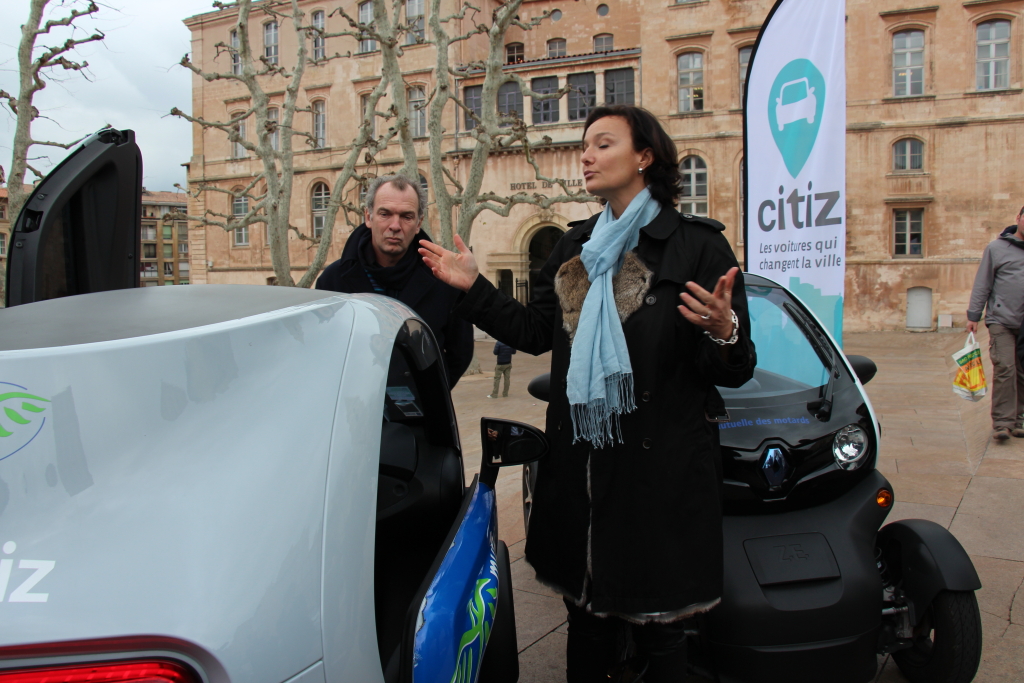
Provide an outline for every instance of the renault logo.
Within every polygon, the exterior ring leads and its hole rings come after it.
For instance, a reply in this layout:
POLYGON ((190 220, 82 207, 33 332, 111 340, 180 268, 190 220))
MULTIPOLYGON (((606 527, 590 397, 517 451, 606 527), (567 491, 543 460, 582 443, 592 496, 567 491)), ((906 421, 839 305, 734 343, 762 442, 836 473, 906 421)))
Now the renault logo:
POLYGON ((778 447, 770 447, 766 449, 761 465, 761 470, 769 487, 769 490, 773 492, 781 490, 782 485, 790 473, 791 468, 782 449, 778 447))

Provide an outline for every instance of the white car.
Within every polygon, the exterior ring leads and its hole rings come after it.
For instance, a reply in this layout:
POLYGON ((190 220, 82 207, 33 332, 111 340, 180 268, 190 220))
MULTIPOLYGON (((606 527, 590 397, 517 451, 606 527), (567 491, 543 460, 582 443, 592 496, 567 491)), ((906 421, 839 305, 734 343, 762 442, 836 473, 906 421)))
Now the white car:
POLYGON ((815 88, 810 86, 807 77, 784 83, 776 100, 776 116, 778 129, 781 133, 787 124, 804 119, 810 124, 814 123, 817 104, 817 99, 815 95, 815 88), (783 98, 787 88, 793 88, 802 83, 806 93, 804 97, 784 105, 783 98))

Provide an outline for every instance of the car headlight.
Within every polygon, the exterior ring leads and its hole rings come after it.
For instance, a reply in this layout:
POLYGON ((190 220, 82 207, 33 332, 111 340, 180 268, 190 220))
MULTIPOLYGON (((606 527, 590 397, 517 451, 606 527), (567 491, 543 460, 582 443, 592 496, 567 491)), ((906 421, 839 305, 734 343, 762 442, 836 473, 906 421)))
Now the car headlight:
POLYGON ((869 447, 869 441, 866 433, 859 425, 851 424, 839 430, 834 437, 833 446, 833 454, 837 465, 841 468, 847 470, 854 470, 862 464, 869 447))

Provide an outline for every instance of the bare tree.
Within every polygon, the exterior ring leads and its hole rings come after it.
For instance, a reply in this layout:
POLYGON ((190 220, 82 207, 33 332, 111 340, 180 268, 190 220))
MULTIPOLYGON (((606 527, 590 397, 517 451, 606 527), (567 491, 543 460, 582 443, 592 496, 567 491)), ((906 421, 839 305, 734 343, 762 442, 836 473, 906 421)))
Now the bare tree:
MULTIPOLYGON (((187 54, 180 63, 207 81, 227 80, 242 83, 250 95, 250 108, 224 122, 190 115, 175 107, 170 113, 207 129, 223 131, 230 142, 257 156, 263 168, 244 188, 232 190, 201 181, 188 190, 195 199, 206 193, 219 193, 247 200, 248 212, 240 216, 208 209, 201 215, 186 218, 230 231, 241 227, 266 223, 270 240, 271 259, 277 285, 310 287, 322 268, 332 240, 337 214, 341 209, 351 225, 358 225, 359 207, 345 201, 344 189, 368 180, 356 170, 361 161, 370 161, 397 136, 411 168, 415 169, 415 152, 407 127, 408 112, 403 92, 387 112, 376 112, 377 105, 394 79, 384 77, 369 97, 367 114, 341 168, 327 208, 326 225, 320 236, 307 236, 289 223, 295 170, 294 159, 296 141, 317 149, 323 142, 315 133, 299 129, 295 124, 296 113, 312 113, 311 107, 299 107, 300 85, 307 66, 350 55, 337 53, 316 58, 309 56, 308 41, 343 35, 380 41, 388 73, 398 72, 400 24, 388 21, 384 0, 374 0, 375 21, 364 26, 341 10, 352 30, 331 34, 307 21, 296 0, 273 0, 254 5, 253 0, 237 0, 238 17, 233 34, 238 37, 235 44, 217 43, 218 54, 229 54, 232 67, 226 71, 213 71, 198 67, 187 54), (293 67, 287 68, 276 59, 254 54, 248 25, 253 10, 289 22, 296 38, 297 48, 293 67), (316 251, 312 262, 298 282, 292 278, 288 239, 289 229, 299 239, 313 241, 316 251), (265 85, 274 74, 286 79, 285 97, 276 120, 267 115, 272 106, 265 85), (378 138, 373 135, 374 117, 397 118, 397 124, 378 138), (258 138, 254 141, 243 138, 239 124, 254 116, 258 138)), ((225 8, 226 4, 214 2, 214 7, 225 8)))
MULTIPOLYGON (((92 1, 80 9, 75 2, 57 3, 63 8, 67 8, 67 14, 43 21, 50 0, 30 0, 28 18, 22 26, 22 33, 18 48, 19 90, 17 96, 0 89, 0 98, 15 116, 15 130, 12 155, 8 177, 8 207, 12 225, 17 218, 30 193, 24 189, 26 171, 30 171, 39 179, 44 175, 31 165, 30 151, 33 146, 53 147, 67 149, 81 140, 66 143, 34 139, 32 135, 32 125, 35 120, 44 117, 33 103, 34 96, 47 86, 47 81, 54 79, 53 72, 81 72, 89 66, 87 61, 76 61, 68 56, 79 46, 88 43, 103 40, 104 34, 98 30, 90 34, 86 30, 79 38, 79 21, 100 11, 98 5, 92 1), (72 35, 61 43, 50 46, 36 44, 61 28, 71 29, 72 35)), ((3 288, 5 279, 4 269, 0 264, 0 306, 4 298, 3 288)))
MULTIPOLYGON (((569 92, 569 85, 553 93, 541 94, 533 91, 520 76, 503 71, 505 36, 511 25, 529 31, 550 16, 550 10, 524 24, 517 16, 523 0, 510 0, 494 9, 490 25, 478 24, 462 35, 450 36, 446 27, 456 20, 464 19, 469 11, 480 12, 467 2, 458 14, 441 16, 441 0, 431 0, 430 26, 437 53, 436 85, 431 97, 428 127, 430 138, 430 168, 443 245, 449 249, 454 248, 453 235, 457 233, 468 245, 473 222, 485 210, 507 217, 515 205, 530 204, 546 210, 555 204, 574 202, 588 203, 596 201, 583 190, 570 192, 562 180, 549 178, 542 173, 533 154, 536 142, 531 143, 528 126, 520 116, 499 113, 497 103, 498 89, 507 82, 517 83, 524 97, 529 96, 535 102, 560 98, 569 92), (521 192, 507 197, 482 190, 486 162, 491 152, 520 150, 534 169, 535 178, 560 188, 562 193, 551 196, 521 192), (447 169, 445 155, 442 149, 444 111, 449 102, 465 112, 478 125, 469 132, 476 143, 472 150, 467 183, 463 186, 447 169), (487 59, 453 67, 449 64, 448 49, 451 44, 477 34, 486 34, 488 41, 487 59), (453 76, 462 78, 484 72, 481 111, 479 116, 460 101, 451 81, 453 76), (460 207, 457 224, 453 222, 453 208, 460 207)), ((539 141, 542 146, 551 142, 545 137, 539 141)))
POLYGON ((176 108, 171 113, 209 130, 218 130, 262 162, 262 170, 243 188, 231 190, 212 183, 198 182, 188 189, 194 198, 212 192, 247 200, 248 212, 241 216, 209 209, 189 219, 228 230, 267 223, 276 284, 310 287, 326 263, 339 213, 352 228, 363 220, 356 189, 367 184, 375 164, 395 158, 382 159, 390 145, 397 144, 404 176, 417 179, 417 152, 410 126, 411 112, 401 66, 404 45, 426 42, 434 44, 436 59, 436 82, 428 97, 429 171, 442 243, 451 249, 455 232, 468 241, 474 220, 485 210, 507 217, 515 205, 528 204, 547 209, 557 203, 595 201, 582 190, 570 192, 561 180, 544 177, 534 157, 535 148, 551 142, 548 137, 531 143, 530 129, 518 113, 499 113, 497 105, 497 91, 505 82, 517 82, 523 95, 537 101, 563 98, 569 87, 548 94, 535 93, 520 77, 502 70, 505 35, 512 25, 528 31, 547 19, 549 12, 524 23, 516 16, 523 0, 511 0, 496 7, 487 23, 478 20, 482 10, 464 1, 452 15, 442 15, 442 0, 430 0, 429 36, 403 13, 404 0, 372 0, 372 21, 361 21, 338 7, 331 13, 344 19, 348 29, 331 33, 309 21, 294 0, 272 0, 254 5, 252 0, 240 0, 232 5, 213 3, 217 8, 237 8, 238 16, 234 29, 237 42, 217 44, 217 55, 230 55, 231 68, 221 72, 198 66, 187 54, 180 63, 207 81, 229 80, 243 84, 251 97, 248 110, 222 121, 189 115, 176 108), (312 110, 299 105, 300 84, 307 66, 353 55, 349 52, 310 56, 308 42, 317 38, 322 46, 329 39, 374 40, 381 54, 382 76, 370 95, 355 136, 334 181, 321 235, 306 235, 289 223, 295 168, 296 141, 316 148, 322 141, 295 126, 296 114, 312 110), (484 74, 482 112, 467 114, 478 124, 469 133, 474 141, 468 182, 463 186, 450 171, 448 154, 442 149, 444 116, 469 111, 459 99, 451 80, 484 74), (521 192, 507 197, 482 190, 487 157, 494 151, 521 151, 534 170, 536 178, 561 188, 561 193, 550 196, 521 192), (289 20, 298 45, 292 67, 253 52, 249 33, 250 17, 253 11, 289 20), (477 35, 487 36, 487 58, 468 64, 450 65, 451 46, 477 35), (292 277, 287 231, 313 248, 311 262, 297 283, 292 277), (265 86, 275 74, 287 80, 283 104, 271 105, 265 86), (254 116, 257 140, 246 140, 240 133, 240 123, 254 116), (375 136, 375 124, 379 119, 388 125, 387 130, 375 136), (281 108, 277 120, 267 117, 270 106, 281 108), (383 111, 378 108, 384 96, 391 101, 383 111), (280 134, 277 149, 270 141, 280 134))

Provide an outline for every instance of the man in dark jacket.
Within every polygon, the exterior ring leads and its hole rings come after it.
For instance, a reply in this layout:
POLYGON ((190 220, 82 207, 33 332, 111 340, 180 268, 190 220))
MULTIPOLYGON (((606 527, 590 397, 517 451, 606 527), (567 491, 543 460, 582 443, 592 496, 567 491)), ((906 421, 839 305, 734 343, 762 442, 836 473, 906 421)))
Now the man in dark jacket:
POLYGON ((502 376, 504 376, 504 392, 503 397, 508 397, 512 363, 511 355, 516 353, 516 350, 510 346, 499 341, 497 341, 494 347, 493 353, 497 357, 496 361, 493 390, 487 398, 498 398, 498 389, 502 376))
POLYGON ((378 293, 392 297, 408 305, 430 327, 441 349, 450 387, 454 386, 473 358, 472 325, 452 313, 460 292, 437 280, 423 263, 417 249, 410 249, 410 244, 431 238, 421 228, 426 205, 426 193, 419 184, 402 176, 394 175, 376 178, 367 190, 364 223, 355 229, 345 245, 341 258, 328 266, 317 280, 316 289, 350 293, 378 293))
POLYGON ((984 311, 989 334, 990 357, 993 364, 993 376, 991 380, 991 410, 994 440, 1004 441, 1012 436, 1024 438, 1021 415, 1024 410, 1024 365, 1018 360, 1016 350, 1019 327, 1024 316, 1024 242, 1021 238, 1024 226, 1024 207, 1017 215, 1016 224, 1003 230, 999 237, 986 247, 975 280, 967 313, 967 330, 975 333, 984 311))

